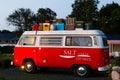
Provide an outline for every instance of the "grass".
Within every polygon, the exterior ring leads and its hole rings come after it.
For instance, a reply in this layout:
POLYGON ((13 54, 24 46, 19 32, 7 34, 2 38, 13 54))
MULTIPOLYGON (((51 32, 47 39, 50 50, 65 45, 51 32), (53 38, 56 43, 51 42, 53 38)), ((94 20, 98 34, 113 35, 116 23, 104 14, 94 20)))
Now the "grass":
MULTIPOLYGON (((0 69, 9 68, 10 66, 10 62, 12 59, 12 54, 0 54, 0 69)), ((5 78, 1 76, 0 75, 0 80, 5 80, 5 78)))
POLYGON ((0 80, 5 80, 5 78, 1 76, 0 75, 0 80))
POLYGON ((12 59, 12 55, 10 54, 0 54, 0 67, 1 69, 8 68, 11 66, 10 63, 12 59))
POLYGON ((0 60, 3 59, 7 59, 12 60, 12 54, 0 54, 0 60))

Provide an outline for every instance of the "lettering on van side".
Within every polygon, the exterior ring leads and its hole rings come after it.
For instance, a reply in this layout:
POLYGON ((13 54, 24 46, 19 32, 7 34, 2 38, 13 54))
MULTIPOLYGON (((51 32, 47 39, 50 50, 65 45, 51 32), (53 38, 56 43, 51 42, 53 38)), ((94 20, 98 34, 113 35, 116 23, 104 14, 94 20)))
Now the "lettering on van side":
POLYGON ((87 53, 79 53, 75 50, 64 50, 62 54, 60 55, 59 56, 59 57, 64 58, 69 58, 67 59, 76 58, 76 60, 91 61, 91 56, 87 53))
POLYGON ((62 58, 75 58, 76 50, 64 50, 62 54, 63 55, 58 55, 62 58))
POLYGON ((84 53, 86 52, 82 53, 78 53, 77 58, 76 56, 76 60, 89 61, 91 61, 91 55, 90 57, 89 53, 84 53))

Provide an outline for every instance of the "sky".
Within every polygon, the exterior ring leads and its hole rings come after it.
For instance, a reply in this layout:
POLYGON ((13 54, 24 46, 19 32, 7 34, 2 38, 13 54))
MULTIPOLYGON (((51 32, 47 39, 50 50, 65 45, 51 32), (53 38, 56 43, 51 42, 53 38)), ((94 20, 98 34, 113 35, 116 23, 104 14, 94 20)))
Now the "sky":
MULTIPOLYGON (((49 8, 55 12, 57 13, 57 18, 64 18, 71 13, 72 9, 71 5, 73 4, 75 0, 59 0, 61 1, 55 0, 1 0, 0 5, 0 30, 6 30, 4 29, 8 30, 13 31, 15 30, 15 26, 9 26, 7 21, 6 18, 12 13, 16 10, 20 8, 28 8, 35 13, 36 13, 39 8, 49 8)), ((99 10, 103 5, 105 5, 111 3, 114 1, 114 2, 119 4, 120 6, 120 0, 99 0, 100 2, 98 5, 99 10)))

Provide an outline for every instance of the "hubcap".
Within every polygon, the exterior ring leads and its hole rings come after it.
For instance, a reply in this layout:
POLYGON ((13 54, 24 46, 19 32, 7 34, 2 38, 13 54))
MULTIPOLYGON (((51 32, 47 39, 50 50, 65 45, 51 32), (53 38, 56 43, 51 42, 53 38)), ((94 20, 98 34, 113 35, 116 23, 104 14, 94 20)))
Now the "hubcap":
POLYGON ((32 72, 33 67, 31 63, 26 63, 26 71, 30 72, 31 70, 32 72))
POLYGON ((27 64, 27 69, 31 69, 32 65, 31 64, 27 64))
POLYGON ((87 72, 86 68, 84 67, 78 67, 77 72, 78 74, 82 76, 86 74, 87 72))

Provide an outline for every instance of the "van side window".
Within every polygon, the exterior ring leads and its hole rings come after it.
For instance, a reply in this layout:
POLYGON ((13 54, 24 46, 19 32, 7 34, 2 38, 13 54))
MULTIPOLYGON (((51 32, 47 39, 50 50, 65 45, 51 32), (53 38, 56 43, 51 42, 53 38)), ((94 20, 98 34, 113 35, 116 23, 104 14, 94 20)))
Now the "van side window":
POLYGON ((72 46, 72 38, 71 37, 67 37, 66 40, 66 46, 72 46))
POLYGON ((103 44, 104 46, 108 46, 107 39, 103 37, 102 40, 103 40, 103 44))
POLYGON ((37 39, 33 36, 24 36, 26 37, 22 37, 19 43, 19 45, 35 45, 35 40, 37 39))
POLYGON ((92 41, 91 37, 67 37, 66 40, 66 46, 85 46, 89 47, 92 46, 92 41))
POLYGON ((43 46, 61 46, 62 44, 62 37, 41 37, 40 40, 40 45, 43 46))

